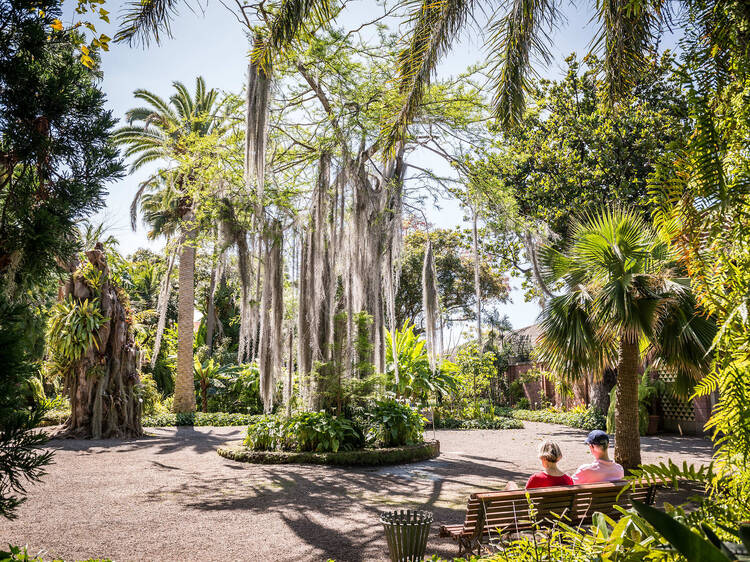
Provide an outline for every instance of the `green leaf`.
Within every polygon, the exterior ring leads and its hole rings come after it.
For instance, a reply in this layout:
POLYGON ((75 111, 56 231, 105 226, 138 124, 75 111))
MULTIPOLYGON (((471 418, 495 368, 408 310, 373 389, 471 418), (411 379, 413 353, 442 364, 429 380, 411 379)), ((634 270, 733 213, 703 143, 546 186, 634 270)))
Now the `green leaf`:
POLYGON ((727 562, 731 560, 711 543, 666 513, 633 499, 632 503, 637 512, 645 519, 681 554, 690 562, 727 562))

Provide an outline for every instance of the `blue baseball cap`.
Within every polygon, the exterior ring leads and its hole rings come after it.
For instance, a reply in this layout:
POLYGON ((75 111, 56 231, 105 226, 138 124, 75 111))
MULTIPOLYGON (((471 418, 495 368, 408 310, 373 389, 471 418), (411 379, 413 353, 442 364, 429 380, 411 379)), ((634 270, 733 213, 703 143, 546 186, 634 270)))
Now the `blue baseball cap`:
POLYGON ((584 443, 591 445, 595 445, 605 447, 609 445, 609 437, 607 433, 601 430, 594 430, 589 433, 584 443))

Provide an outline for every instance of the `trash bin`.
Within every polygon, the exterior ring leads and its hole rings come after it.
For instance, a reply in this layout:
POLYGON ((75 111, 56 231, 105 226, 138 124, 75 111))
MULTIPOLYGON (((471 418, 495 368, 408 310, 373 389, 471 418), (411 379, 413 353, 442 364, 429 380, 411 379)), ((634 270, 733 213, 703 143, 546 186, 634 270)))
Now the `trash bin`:
POLYGON ((391 562, 410 562, 423 560, 430 528, 433 521, 433 516, 431 512, 415 510, 399 510, 381 514, 380 520, 384 527, 389 549, 391 562))

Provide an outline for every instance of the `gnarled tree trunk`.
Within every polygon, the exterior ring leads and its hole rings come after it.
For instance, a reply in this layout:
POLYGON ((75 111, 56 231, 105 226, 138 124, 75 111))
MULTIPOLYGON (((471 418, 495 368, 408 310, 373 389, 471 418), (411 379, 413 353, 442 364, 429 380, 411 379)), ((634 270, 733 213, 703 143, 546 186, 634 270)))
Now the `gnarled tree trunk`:
POLYGON ((79 438, 111 438, 134 437, 142 435, 140 402, 135 392, 135 385, 139 383, 140 351, 136 346, 128 315, 121 300, 119 289, 112 284, 103 247, 98 243, 94 249, 85 253, 93 268, 100 273, 99 288, 90 287, 82 276, 74 273, 63 286, 63 298, 71 297, 79 302, 97 300, 102 316, 106 319, 95 336, 97 345, 91 346, 80 359, 70 366, 65 377, 65 385, 71 404, 71 415, 64 427, 64 435, 79 438))

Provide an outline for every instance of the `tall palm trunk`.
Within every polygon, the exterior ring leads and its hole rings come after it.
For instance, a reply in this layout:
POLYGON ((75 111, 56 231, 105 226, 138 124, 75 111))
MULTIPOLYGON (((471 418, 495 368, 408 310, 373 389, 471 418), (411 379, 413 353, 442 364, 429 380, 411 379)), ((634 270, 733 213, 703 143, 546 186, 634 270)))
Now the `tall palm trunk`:
MULTIPOLYGON (((476 209, 472 206, 472 234, 474 266, 474 284, 476 304, 477 349, 480 359, 483 354, 482 331, 481 306, 480 266, 479 250, 478 245, 478 227, 477 223, 478 219, 476 209)), ((477 365, 474 366, 473 373, 473 384, 474 404, 476 410, 478 408, 477 379, 477 365)))
POLYGON ((173 409, 176 413, 196 411, 193 368, 194 314, 195 290, 194 282, 195 278, 195 262, 196 250, 194 244, 197 230, 192 229, 185 233, 183 245, 181 249, 178 276, 179 281, 178 294, 178 341, 177 366, 173 409))
POLYGON ((620 353, 617 371, 616 402, 615 407, 615 461, 619 463, 627 470, 637 467, 641 463, 640 448, 638 386, 640 357, 638 342, 623 336, 620 343, 620 353))

